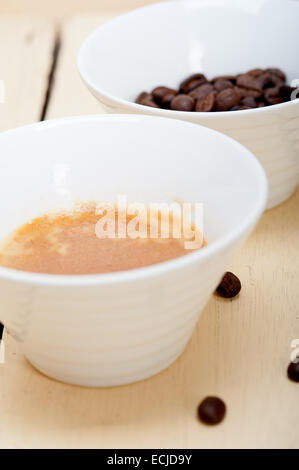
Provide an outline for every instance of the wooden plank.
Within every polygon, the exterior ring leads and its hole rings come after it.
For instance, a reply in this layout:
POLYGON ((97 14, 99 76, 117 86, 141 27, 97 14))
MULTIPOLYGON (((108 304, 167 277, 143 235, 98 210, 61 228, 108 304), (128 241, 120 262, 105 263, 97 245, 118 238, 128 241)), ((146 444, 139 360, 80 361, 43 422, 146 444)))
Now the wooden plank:
POLYGON ((155 3, 162 0, 83 0, 52 0, 51 2, 47 2, 39 0, 26 0, 26 2, 18 0, 0 0, 0 11, 2 12, 14 14, 28 14, 35 15, 37 14, 50 16, 59 19, 63 19, 70 15, 75 14, 89 13, 92 12, 96 15, 102 12, 110 11, 117 15, 119 11, 127 11, 150 4, 155 3))
MULTIPOLYGON (((299 270, 299 255, 297 245, 299 229, 298 203, 299 195, 298 191, 289 201, 265 214, 254 232, 229 268, 241 277, 243 287, 240 297, 232 301, 213 298, 203 313, 188 348, 179 360, 164 372, 146 381, 122 387, 99 389, 74 387, 53 381, 36 372, 24 359, 17 343, 10 341, 5 365, 0 366, 0 445, 11 447, 124 448, 128 447, 189 448, 245 447, 298 448, 299 413, 298 400, 298 385, 286 380, 286 368, 290 360, 291 340, 299 338, 298 306, 299 302, 298 280, 299 270), (208 394, 215 394, 224 398, 228 407, 227 417, 219 427, 208 428, 196 420, 196 406, 208 394)), ((99 106, 85 89, 75 69, 74 60, 80 39, 107 17, 91 17, 74 18, 63 30, 63 45, 47 117, 52 117, 72 114, 99 112, 99 106)))
POLYGON ((84 114, 90 114, 103 113, 104 109, 100 103, 94 98, 84 85, 77 69, 76 62, 77 53, 80 45, 87 35, 98 26, 116 15, 110 12, 97 15, 76 16, 65 22, 61 32, 61 44, 57 68, 55 75, 55 84, 47 112, 46 117, 48 119, 55 117, 60 117, 84 114))
MULTIPOLYGON (((29 124, 40 119, 48 85, 48 76, 52 62, 52 53, 55 41, 56 29, 53 21, 46 18, 15 17, 7 15, 1 15, 0 21, 0 131, 25 124, 29 124)), ((0 448, 10 445, 10 438, 6 439, 7 424, 5 420, 8 410, 5 396, 6 370, 10 370, 11 363, 7 359, 5 364, 0 364, 0 448)), ((5 344, 5 350, 10 354, 14 355, 15 342, 4 332, 3 340, 5 344)))
POLYGON ((0 131, 39 120, 48 84, 48 74, 51 66, 55 32, 55 27, 52 21, 46 18, 40 18, 0 16, 0 78, 2 85, 3 100, 0 99, 0 131))

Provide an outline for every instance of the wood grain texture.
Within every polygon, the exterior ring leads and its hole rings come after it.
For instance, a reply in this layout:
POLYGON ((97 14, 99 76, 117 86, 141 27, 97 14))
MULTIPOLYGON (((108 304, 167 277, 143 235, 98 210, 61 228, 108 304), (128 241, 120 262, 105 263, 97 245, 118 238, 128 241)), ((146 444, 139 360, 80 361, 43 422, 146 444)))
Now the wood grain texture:
POLYGON ((48 84, 48 76, 51 65, 55 33, 55 24, 47 18, 40 18, 0 16, 0 78, 4 87, 4 102, 0 103, 0 131, 26 124, 39 120, 48 84))
POLYGON ((100 103, 91 94, 83 83, 78 71, 76 63, 77 53, 81 43, 91 31, 115 16, 110 12, 99 15, 74 16, 72 19, 66 21, 62 27, 60 36, 61 40, 60 52, 55 75, 55 82, 46 116, 46 119, 84 114, 90 114, 103 113, 104 109, 100 103))
MULTIPOLYGON (((239 276, 243 285, 240 296, 232 301, 212 298, 199 321, 192 339, 185 352, 169 369, 151 379, 123 387, 99 389, 74 387, 53 381, 36 372, 23 357, 16 342, 6 338, 6 363, 0 366, 0 447, 101 448, 151 447, 166 448, 239 448, 299 448, 299 428, 298 385, 287 380, 286 369, 290 359, 292 339, 299 338, 299 255, 298 248, 299 226, 299 190, 284 204, 265 213, 252 235, 229 268, 239 276), (196 420, 196 406, 208 394, 217 394, 226 401, 228 409, 226 420, 218 427, 206 427, 196 420)), ((68 22, 63 32, 63 46, 48 114, 52 117, 65 115, 97 112, 99 105, 85 92, 83 84, 73 76, 74 66, 71 57, 75 57, 78 40, 103 19, 86 17, 68 22)))

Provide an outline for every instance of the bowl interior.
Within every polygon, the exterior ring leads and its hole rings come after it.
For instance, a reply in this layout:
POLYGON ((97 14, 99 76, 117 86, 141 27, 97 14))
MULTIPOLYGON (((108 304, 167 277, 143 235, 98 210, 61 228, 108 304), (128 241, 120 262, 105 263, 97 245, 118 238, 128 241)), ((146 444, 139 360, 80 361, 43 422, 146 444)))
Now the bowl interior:
POLYGON ((224 74, 236 74, 252 68, 277 66, 286 72, 288 81, 299 77, 299 72, 296 60, 298 39, 299 2, 291 0, 187 0, 179 1, 165 2, 133 11, 114 20, 101 27, 89 36, 80 49, 78 57, 78 67, 83 78, 92 89, 125 100, 134 101, 138 93, 144 90, 150 90, 157 85, 166 85, 176 87, 182 79, 194 72, 203 72, 209 77, 224 74))
POLYGON ((204 204, 204 233, 209 243, 219 240, 242 224, 251 215, 262 211, 266 196, 266 184, 263 171, 253 156, 238 143, 214 131, 192 124, 174 120, 147 116, 103 115, 51 121, 9 131, 0 135, 1 158, 0 163, 0 185, 3 196, 0 200, 1 223, 0 228, 0 241, 22 224, 48 211, 71 208, 75 202, 90 201, 115 201, 118 195, 126 194, 129 202, 168 202, 178 201, 204 204))

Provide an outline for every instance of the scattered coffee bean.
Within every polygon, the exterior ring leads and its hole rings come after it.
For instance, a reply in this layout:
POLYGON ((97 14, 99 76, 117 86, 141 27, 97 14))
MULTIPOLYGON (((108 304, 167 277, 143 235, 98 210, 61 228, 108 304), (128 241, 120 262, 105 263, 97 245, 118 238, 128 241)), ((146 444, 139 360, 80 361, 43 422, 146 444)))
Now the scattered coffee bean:
POLYGON ((295 382, 299 382, 299 362, 295 363, 296 362, 291 362, 288 367, 287 372, 288 377, 290 380, 295 382))
POLYGON ((219 92, 216 98, 216 110, 219 111, 226 111, 239 104, 240 100, 240 96, 237 91, 233 88, 228 88, 224 90, 220 92, 219 92))
POLYGON ((194 74, 186 78, 180 85, 178 90, 164 86, 159 86, 153 89, 151 93, 143 92, 136 98, 136 103, 148 106, 179 111, 211 112, 220 111, 234 111, 258 108, 279 104, 291 100, 291 94, 296 89, 286 85, 286 77, 283 71, 273 67, 265 69, 256 68, 237 75, 228 75, 218 76, 208 81, 205 75, 201 73, 194 74))
POLYGON ((198 74, 194 74, 185 79, 180 85, 179 88, 179 92, 184 94, 188 94, 189 93, 194 89, 207 81, 206 77, 203 74, 199 73, 198 74))
POLYGON ((206 424, 213 425, 220 423, 224 419, 226 411, 226 406, 224 402, 220 398, 212 396, 209 396, 203 400, 199 406, 197 411, 198 417, 202 422, 206 424))
POLYGON ((195 100, 189 95, 183 94, 182 94, 175 96, 172 100, 169 107, 173 110, 184 111, 192 111, 194 107, 195 103, 195 100))
POLYGON ((241 289, 241 283, 238 277, 232 273, 230 272, 226 272, 216 290, 216 293, 220 296, 226 298, 232 298, 238 295, 241 289))

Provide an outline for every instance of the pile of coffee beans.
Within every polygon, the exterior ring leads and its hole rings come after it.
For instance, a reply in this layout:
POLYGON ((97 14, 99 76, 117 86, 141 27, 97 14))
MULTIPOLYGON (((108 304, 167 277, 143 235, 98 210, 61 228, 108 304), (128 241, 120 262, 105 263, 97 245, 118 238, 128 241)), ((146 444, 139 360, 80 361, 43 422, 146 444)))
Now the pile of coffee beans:
POLYGON ((209 80, 201 73, 194 74, 182 81, 178 90, 163 86, 159 86, 153 89, 151 93, 143 92, 136 97, 136 103, 146 106, 179 111, 211 112, 214 111, 233 111, 257 108, 268 106, 290 101, 292 92, 296 89, 286 85, 286 77, 283 71, 277 68, 270 68, 264 69, 256 68, 242 74, 219 76, 209 80))

